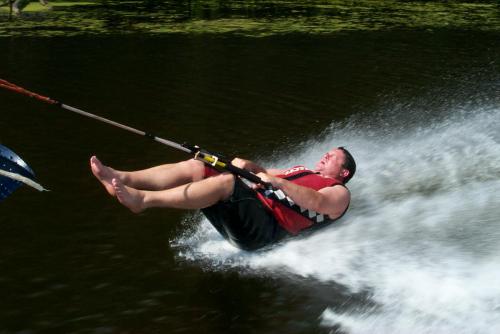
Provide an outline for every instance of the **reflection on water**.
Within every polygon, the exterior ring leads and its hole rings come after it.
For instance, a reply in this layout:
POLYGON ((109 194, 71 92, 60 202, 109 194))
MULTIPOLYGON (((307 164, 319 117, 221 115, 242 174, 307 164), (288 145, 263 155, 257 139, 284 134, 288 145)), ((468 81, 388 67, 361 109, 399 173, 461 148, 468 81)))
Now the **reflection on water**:
POLYGON ((119 34, 142 33, 154 34, 169 33, 231 33, 248 36, 265 36, 292 33, 327 34, 344 31, 375 31, 397 29, 436 29, 443 28, 485 30, 496 30, 500 25, 499 3, 495 1, 467 2, 435 2, 427 1, 409 2, 390 0, 374 1, 370 0, 348 1, 335 0, 329 1, 240 1, 138 1, 52 2, 52 11, 33 3, 27 7, 22 16, 9 22, 7 7, 0 8, 0 36, 70 36, 86 34, 119 34))

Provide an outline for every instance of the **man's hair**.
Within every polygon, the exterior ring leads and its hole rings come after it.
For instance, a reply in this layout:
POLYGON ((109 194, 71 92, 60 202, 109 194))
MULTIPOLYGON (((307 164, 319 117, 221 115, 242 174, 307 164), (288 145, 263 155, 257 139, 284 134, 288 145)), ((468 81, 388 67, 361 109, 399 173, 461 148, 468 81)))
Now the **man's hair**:
POLYGON ((345 157, 345 161, 342 166, 344 168, 348 170, 349 171, 349 175, 345 178, 344 179, 344 184, 346 184, 354 175, 356 171, 356 165, 355 161, 353 157, 349 151, 343 147, 338 147, 338 149, 342 150, 344 153, 345 157))

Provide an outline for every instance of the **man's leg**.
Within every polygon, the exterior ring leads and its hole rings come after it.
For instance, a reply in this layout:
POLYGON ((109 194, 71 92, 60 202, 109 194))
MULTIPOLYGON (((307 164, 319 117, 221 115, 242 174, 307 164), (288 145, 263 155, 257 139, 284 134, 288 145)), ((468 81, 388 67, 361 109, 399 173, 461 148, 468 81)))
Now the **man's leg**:
POLYGON ((121 203, 133 212, 137 213, 142 211, 147 208, 156 207, 163 207, 185 209, 199 209, 208 207, 220 201, 228 198, 233 193, 235 180, 233 175, 228 173, 224 173, 219 175, 207 178, 202 180, 181 185, 171 189, 159 191, 152 191, 140 190, 126 186, 123 182, 116 178, 112 179, 112 183, 116 196, 121 203))
POLYGON ((129 172, 116 170, 110 167, 103 165, 94 155, 90 160, 91 170, 94 175, 103 185, 110 195, 115 196, 115 191, 112 183, 112 179, 116 179, 125 185, 134 188, 142 190, 163 190, 168 189, 192 182, 202 180, 204 176, 204 164, 200 161, 192 159, 172 164, 167 164, 143 170, 129 172))

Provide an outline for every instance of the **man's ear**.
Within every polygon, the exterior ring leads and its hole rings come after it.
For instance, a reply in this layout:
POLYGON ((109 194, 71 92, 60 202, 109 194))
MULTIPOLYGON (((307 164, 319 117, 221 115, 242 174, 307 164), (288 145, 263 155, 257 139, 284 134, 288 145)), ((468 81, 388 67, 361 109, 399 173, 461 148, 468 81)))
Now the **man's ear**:
POLYGON ((341 171, 341 175, 344 179, 350 175, 350 171, 346 169, 344 169, 341 171))

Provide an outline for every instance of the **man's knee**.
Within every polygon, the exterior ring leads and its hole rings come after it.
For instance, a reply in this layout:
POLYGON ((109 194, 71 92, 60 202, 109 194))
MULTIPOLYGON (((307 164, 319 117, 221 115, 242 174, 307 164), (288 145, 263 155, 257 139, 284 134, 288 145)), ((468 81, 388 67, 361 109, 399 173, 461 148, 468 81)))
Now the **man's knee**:
POLYGON ((220 190, 221 198, 222 199, 227 199, 233 194, 235 181, 235 177, 233 174, 229 173, 223 173, 219 175, 214 177, 214 181, 218 184, 220 190))
POLYGON ((184 166, 186 172, 192 177, 192 181, 198 181, 203 179, 204 177, 205 171, 205 167, 204 163, 198 160, 192 159, 181 162, 183 163, 183 168, 184 166))

